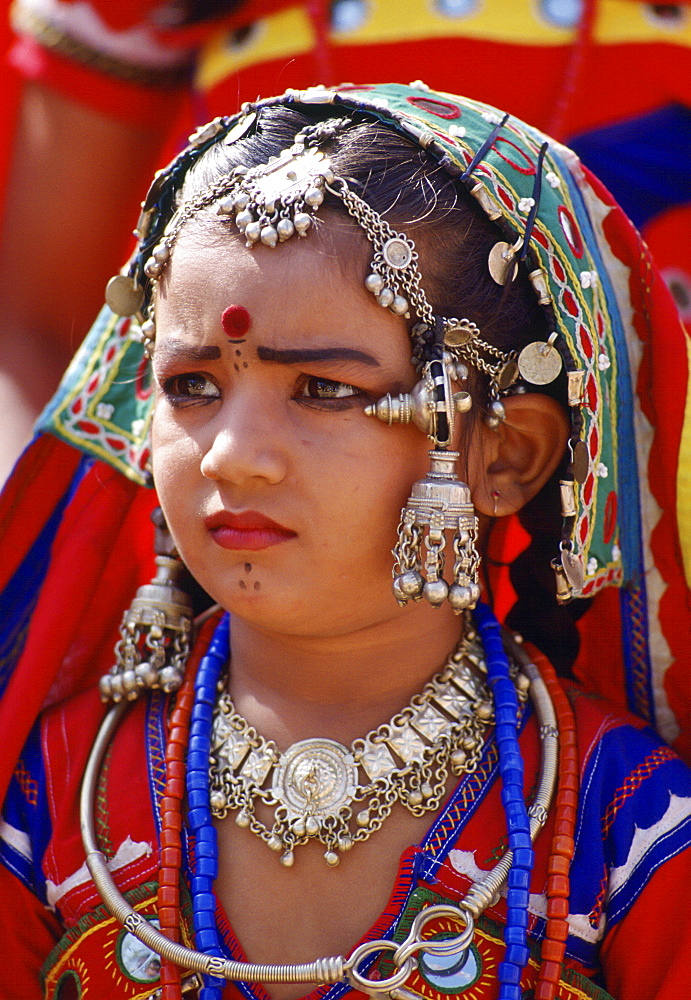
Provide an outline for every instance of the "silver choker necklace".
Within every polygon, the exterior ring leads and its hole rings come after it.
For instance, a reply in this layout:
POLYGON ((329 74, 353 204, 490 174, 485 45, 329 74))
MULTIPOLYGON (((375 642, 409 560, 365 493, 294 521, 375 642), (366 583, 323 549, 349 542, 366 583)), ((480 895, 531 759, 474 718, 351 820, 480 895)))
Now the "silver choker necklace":
MULTIPOLYGON (((295 848, 314 839, 325 845, 325 860, 331 867, 339 864, 339 854, 378 830, 398 801, 415 817, 437 809, 445 793, 450 769, 456 776, 474 771, 483 748, 485 731, 493 720, 492 701, 482 676, 486 669, 482 648, 474 633, 465 637, 441 669, 402 712, 347 747, 331 739, 300 740, 281 753, 274 742, 265 739, 237 712, 226 690, 219 695, 214 714, 210 767, 211 806, 214 817, 221 819, 234 809, 237 826, 250 829, 278 854, 283 866, 293 866, 295 848), (271 829, 256 816, 256 806, 261 804, 274 811, 271 829)), ((519 690, 526 678, 518 674, 519 692, 525 698, 528 690, 519 690)))

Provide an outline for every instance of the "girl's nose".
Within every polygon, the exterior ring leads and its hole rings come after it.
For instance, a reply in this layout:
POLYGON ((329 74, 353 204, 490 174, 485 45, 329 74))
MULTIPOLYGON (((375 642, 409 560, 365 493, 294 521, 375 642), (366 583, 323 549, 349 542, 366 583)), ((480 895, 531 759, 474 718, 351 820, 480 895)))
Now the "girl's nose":
POLYGON ((218 418, 209 428, 211 439, 201 461, 201 471, 204 476, 215 481, 243 485, 253 480, 274 484, 279 482, 286 476, 288 457, 278 421, 272 418, 268 408, 257 405, 259 401, 254 399, 254 404, 237 399, 228 401, 218 414, 218 418))

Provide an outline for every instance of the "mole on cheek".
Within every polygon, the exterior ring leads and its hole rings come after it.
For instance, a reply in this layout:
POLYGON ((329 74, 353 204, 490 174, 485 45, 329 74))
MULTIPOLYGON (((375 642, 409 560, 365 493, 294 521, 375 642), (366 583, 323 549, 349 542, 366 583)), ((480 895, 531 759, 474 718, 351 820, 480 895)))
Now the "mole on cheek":
POLYGON ((251 318, 249 312, 244 306, 238 305, 231 305, 226 308, 222 314, 221 320, 223 329, 229 339, 234 342, 242 342, 245 338, 248 331, 251 325, 251 318))
POLYGON ((250 573, 252 569, 252 567, 251 563, 245 563, 244 565, 244 569, 246 573, 250 573))
POLYGON ((245 580, 241 579, 239 582, 239 585, 240 589, 246 589, 246 585, 247 587, 245 580))

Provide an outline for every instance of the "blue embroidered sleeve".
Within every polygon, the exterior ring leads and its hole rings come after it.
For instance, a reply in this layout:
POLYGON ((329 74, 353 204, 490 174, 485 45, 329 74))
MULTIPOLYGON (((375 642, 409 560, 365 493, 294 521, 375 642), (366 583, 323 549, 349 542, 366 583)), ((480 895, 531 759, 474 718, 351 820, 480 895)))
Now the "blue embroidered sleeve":
POLYGON ((42 860, 50 837, 51 827, 46 791, 45 772, 40 740, 40 723, 36 722, 31 732, 18 762, 4 802, 0 819, 0 861, 17 877, 45 904, 46 900, 45 878, 42 871, 42 860))
POLYGON ((595 950, 606 933, 625 917, 653 875, 664 862, 691 845, 691 773, 675 754, 649 730, 623 724, 607 730, 593 749, 583 775, 576 839, 576 851, 571 871, 570 925, 574 936, 570 939, 579 960, 593 962, 595 950))

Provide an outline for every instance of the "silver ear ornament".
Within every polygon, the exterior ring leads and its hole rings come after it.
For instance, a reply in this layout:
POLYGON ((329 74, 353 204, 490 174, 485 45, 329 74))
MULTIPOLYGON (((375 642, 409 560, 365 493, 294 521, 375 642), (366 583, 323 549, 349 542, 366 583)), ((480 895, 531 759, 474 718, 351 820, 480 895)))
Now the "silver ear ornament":
POLYGON ((472 408, 472 398, 467 391, 453 391, 452 382, 467 379, 467 369, 456 362, 450 354, 445 352, 443 362, 430 362, 425 365, 421 379, 410 392, 392 396, 388 393, 375 403, 365 407, 364 412, 366 416, 373 416, 390 425, 394 423, 412 423, 425 433, 440 447, 447 447, 453 436, 456 414, 467 412, 472 408))
POLYGON ((475 606, 480 596, 478 573, 480 560, 476 549, 477 521, 468 485, 457 478, 456 468, 459 452, 446 450, 452 439, 456 412, 468 412, 473 402, 467 392, 452 392, 452 380, 458 376, 457 363, 447 353, 442 360, 433 360, 424 367, 423 376, 411 393, 384 397, 366 411, 389 423, 412 421, 432 439, 436 447, 430 452, 431 469, 427 476, 413 485, 411 495, 401 513, 397 543, 394 549, 393 592, 400 605, 425 598, 436 608, 448 600, 456 614, 475 606), (448 532, 452 541, 454 558, 451 584, 444 577, 448 532))
POLYGON ((393 552, 395 559, 393 589, 395 597, 401 605, 424 598, 437 607, 448 600, 456 614, 475 606, 480 596, 478 577, 480 558, 476 549, 477 521, 468 485, 456 478, 455 467, 460 453, 453 451, 432 450, 430 454, 431 468, 428 476, 413 485, 411 495, 401 513, 397 543, 393 552), (454 558, 452 583, 448 584, 444 577, 446 532, 452 532, 454 558), (423 566, 423 545, 425 550, 423 566))
POLYGON ((144 690, 157 688, 170 693, 180 688, 192 642, 193 618, 191 599, 180 583, 185 568, 177 553, 160 508, 155 508, 151 518, 156 527, 156 576, 150 583, 140 587, 129 608, 125 611, 120 628, 120 638, 115 647, 115 663, 109 672, 100 678, 99 685, 102 701, 134 701, 144 690))

